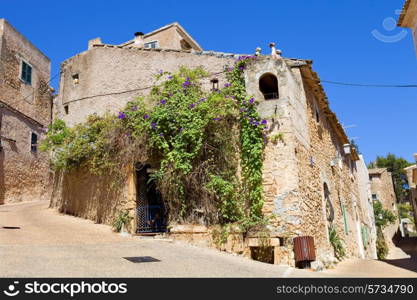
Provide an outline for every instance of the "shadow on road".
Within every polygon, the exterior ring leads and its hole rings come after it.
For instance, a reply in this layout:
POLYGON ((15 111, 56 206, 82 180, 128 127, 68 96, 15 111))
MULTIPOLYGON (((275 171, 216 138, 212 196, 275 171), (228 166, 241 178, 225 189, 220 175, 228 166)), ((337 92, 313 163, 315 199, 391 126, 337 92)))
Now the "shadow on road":
POLYGON ((384 262, 395 266, 401 268, 409 270, 417 273, 417 237, 408 237, 406 238, 397 238, 395 241, 396 246, 403 250, 406 254, 410 255, 410 258, 399 259, 385 260, 384 261, 384 262))

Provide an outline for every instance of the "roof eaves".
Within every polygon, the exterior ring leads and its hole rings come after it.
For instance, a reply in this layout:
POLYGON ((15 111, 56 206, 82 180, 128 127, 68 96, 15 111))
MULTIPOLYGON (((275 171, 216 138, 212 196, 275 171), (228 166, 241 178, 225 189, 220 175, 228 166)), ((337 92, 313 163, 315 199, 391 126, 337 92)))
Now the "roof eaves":
MULTIPOLYGON (((330 108, 328 99, 323 87, 321 84, 321 81, 317 73, 313 71, 312 66, 312 61, 305 60, 307 64, 300 66, 301 71, 303 77, 308 84, 312 87, 312 91, 316 97, 323 111, 330 123, 335 132, 342 144, 351 144, 351 143, 338 119, 336 115, 330 108)), ((352 159, 356 161, 360 159, 358 153, 356 149, 352 147, 351 150, 352 159)))
POLYGON ((403 27, 403 22, 407 13, 408 10, 411 4, 411 1, 413 0, 406 0, 406 1, 403 7, 402 11, 398 20, 397 26, 402 27, 403 27))

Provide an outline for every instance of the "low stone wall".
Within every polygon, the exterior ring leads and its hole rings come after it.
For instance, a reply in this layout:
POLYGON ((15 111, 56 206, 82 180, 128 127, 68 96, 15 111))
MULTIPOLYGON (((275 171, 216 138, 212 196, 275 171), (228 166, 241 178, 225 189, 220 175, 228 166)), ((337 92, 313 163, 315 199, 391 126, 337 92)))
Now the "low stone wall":
MULTIPOLYGON (((125 183, 122 188, 116 189, 112 188, 112 183, 114 179, 112 176, 98 176, 91 173, 83 167, 82 169, 73 170, 68 172, 55 172, 54 185, 50 207, 57 208, 60 212, 92 220, 98 223, 102 223, 111 225, 114 219, 120 211, 128 210, 133 218, 135 211, 135 199, 130 189, 130 176, 127 177, 125 183)), ((133 231, 134 220, 128 230, 133 231)))
POLYGON ((172 225, 170 229, 169 236, 174 239, 184 241, 197 246, 209 247, 218 249, 225 252, 238 254, 252 259, 252 250, 257 248, 268 247, 273 249, 273 264, 295 266, 294 254, 293 249, 292 239, 284 239, 274 236, 265 237, 260 233, 253 233, 245 235, 237 230, 233 230, 227 235, 227 239, 222 243, 217 243, 216 238, 218 227, 208 227, 200 225, 193 225, 172 225))

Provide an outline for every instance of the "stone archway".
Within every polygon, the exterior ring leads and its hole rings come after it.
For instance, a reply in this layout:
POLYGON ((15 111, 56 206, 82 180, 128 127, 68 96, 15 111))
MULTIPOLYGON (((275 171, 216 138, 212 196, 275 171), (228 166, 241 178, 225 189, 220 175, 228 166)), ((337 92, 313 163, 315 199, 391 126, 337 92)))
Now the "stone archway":
POLYGON ((262 93, 264 97, 265 100, 278 99, 279 97, 278 84, 278 80, 276 76, 274 74, 270 73, 265 73, 260 77, 259 82, 259 89, 262 93))

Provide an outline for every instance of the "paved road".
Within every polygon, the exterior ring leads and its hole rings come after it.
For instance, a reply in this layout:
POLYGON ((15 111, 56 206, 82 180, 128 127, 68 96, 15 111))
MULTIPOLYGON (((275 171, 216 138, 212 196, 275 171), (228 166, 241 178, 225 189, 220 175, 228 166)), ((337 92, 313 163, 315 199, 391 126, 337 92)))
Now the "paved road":
MULTIPOLYGON (((123 237, 112 232, 109 226, 96 224, 90 221, 70 216, 60 214, 48 208, 48 202, 32 202, 31 203, 13 204, 0 206, 0 277, 275 277, 318 277, 351 276, 349 269, 344 273, 337 270, 322 272, 315 272, 261 263, 237 256, 217 251, 213 249, 195 247, 182 242, 150 238, 128 237, 123 237), (160 261, 153 262, 132 263, 123 257, 150 256, 160 261)), ((368 261, 371 265, 376 264, 400 276, 410 276, 416 273, 381 262, 368 261)), ((347 261, 347 265, 359 267, 364 261, 354 262, 347 261)), ((366 276, 370 276, 368 267, 366 276)))

